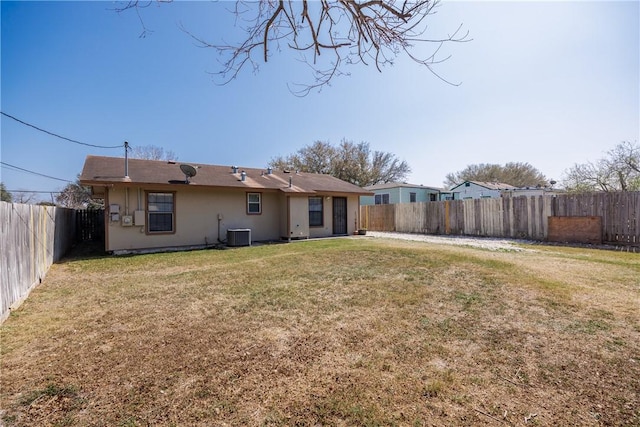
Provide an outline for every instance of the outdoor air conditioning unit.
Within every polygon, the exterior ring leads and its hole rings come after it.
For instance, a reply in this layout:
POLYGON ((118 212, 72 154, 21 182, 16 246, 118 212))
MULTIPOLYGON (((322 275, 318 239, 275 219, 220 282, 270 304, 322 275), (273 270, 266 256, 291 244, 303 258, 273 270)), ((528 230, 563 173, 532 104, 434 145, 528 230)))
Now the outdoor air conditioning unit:
POLYGON ((233 247, 242 246, 251 246, 251 229, 227 229, 227 246, 233 247))

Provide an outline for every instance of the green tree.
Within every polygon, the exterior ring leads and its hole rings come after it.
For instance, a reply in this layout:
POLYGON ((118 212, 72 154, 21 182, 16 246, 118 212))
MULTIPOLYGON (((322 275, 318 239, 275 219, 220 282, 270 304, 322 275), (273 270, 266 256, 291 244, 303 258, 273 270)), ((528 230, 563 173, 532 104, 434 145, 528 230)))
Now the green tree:
POLYGON ((334 146, 327 142, 317 141, 286 157, 276 157, 270 161, 269 166, 281 170, 294 170, 305 172, 327 174, 362 187, 373 185, 380 183, 404 181, 412 170, 407 163, 398 159, 395 155, 385 152, 371 150, 368 142, 355 143, 347 140, 342 140, 338 146, 334 146))
POLYGON ((0 200, 3 201, 8 202, 12 202, 12 197, 11 193, 7 191, 4 183, 0 182, 0 200))
POLYGON ((493 182, 499 182, 512 185, 516 187, 529 187, 544 186, 548 185, 547 178, 537 169, 528 163, 516 162, 509 162, 504 165, 496 164, 473 164, 458 172, 446 174, 444 184, 446 188, 450 188, 460 184, 466 181, 493 182))
MULTIPOLYGON (((447 58, 441 58, 439 51, 444 43, 469 41, 468 34, 461 31, 461 26, 444 37, 427 36, 429 19, 439 5, 440 0, 416 0, 408 1, 386 0, 323 0, 315 1, 307 0, 255 1, 235 1, 231 11, 241 32, 240 40, 234 43, 208 41, 184 29, 201 47, 212 48, 219 54, 222 67, 218 73, 225 83, 235 79, 241 70, 248 67, 254 71, 274 53, 291 48, 310 66, 313 74, 313 84, 303 85, 299 93, 306 94, 312 89, 326 85, 336 76, 349 74, 345 67, 358 64, 373 64, 379 72, 385 66, 392 65, 398 56, 402 55, 422 66, 441 79, 433 67, 447 58), (422 56, 418 56, 417 44, 431 44, 434 48, 422 56)), ((126 2, 120 2, 119 12, 129 9, 135 9, 140 17, 140 9, 150 6, 151 1, 130 0, 126 2)), ((157 3, 170 3, 172 0, 156 0, 157 3)), ((143 37, 148 32, 143 22, 143 37)))
POLYGON ((623 141, 612 149, 606 152, 605 157, 592 162, 581 164, 576 164, 565 171, 562 182, 566 190, 570 192, 621 191, 640 191, 640 145, 627 141, 623 141))

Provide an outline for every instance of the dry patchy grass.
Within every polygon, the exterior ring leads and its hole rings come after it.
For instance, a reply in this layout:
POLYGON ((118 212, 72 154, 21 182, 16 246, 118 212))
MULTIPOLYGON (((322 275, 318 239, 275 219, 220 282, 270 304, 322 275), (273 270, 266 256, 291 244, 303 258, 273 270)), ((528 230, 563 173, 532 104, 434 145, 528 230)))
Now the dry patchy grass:
POLYGON ((478 249, 376 239, 337 239, 227 250, 70 260, 52 267, 45 281, 1 327, 0 409, 6 426, 285 425, 640 425, 640 258, 634 254, 536 246, 535 251, 498 253, 478 249))

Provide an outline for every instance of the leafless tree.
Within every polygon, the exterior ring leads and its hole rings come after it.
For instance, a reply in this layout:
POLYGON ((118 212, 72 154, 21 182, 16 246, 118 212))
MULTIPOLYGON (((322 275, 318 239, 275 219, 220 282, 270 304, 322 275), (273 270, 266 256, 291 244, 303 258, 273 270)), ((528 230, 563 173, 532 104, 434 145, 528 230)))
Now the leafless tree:
POLYGON ((15 191, 11 193, 12 195, 12 199, 13 203, 26 204, 33 204, 37 202, 37 198, 35 193, 26 191, 15 191))
MULTIPOLYGON (((441 0, 262 0, 258 1, 236 1, 231 11, 235 16, 236 22, 246 35, 241 42, 233 43, 214 43, 183 29, 203 47, 213 48, 221 54, 221 70, 217 73, 225 84, 236 78, 241 70, 247 67, 257 70, 261 62, 267 62, 270 56, 284 47, 292 49, 300 54, 301 60, 311 66, 313 77, 312 84, 301 85, 293 92, 299 95, 306 95, 312 90, 325 86, 336 76, 348 73, 344 66, 356 64, 373 64, 380 72, 385 65, 392 65, 399 55, 404 54, 417 63, 423 66, 439 78, 451 84, 434 70, 434 65, 446 60, 447 56, 439 57, 440 48, 447 42, 460 42, 469 41, 468 32, 462 32, 462 24, 445 37, 431 38, 427 36, 427 17, 435 13, 441 0), (418 56, 414 47, 422 42, 435 45, 425 56, 418 56)), ((140 7, 145 7, 153 2, 132 0, 122 4, 117 10, 135 9, 140 17, 140 7)), ((148 31, 143 23, 143 36, 148 31)), ((164 3, 172 0, 156 0, 164 3)))
POLYGON ((177 157, 174 152, 169 150, 165 152, 164 148, 153 145, 147 145, 143 146, 131 146, 131 158, 151 160, 177 160, 177 157))
POLYGON ((606 191, 640 191, 640 145, 627 141, 622 141, 602 158, 596 161, 582 164, 577 164, 566 170, 563 179, 563 184, 568 191, 573 192, 606 191))
POLYGON ((84 187, 77 182, 67 184, 61 192, 56 197, 56 201, 57 205, 68 208, 77 209, 83 209, 88 207, 91 203, 91 192, 89 187, 84 187))
POLYGON ((79 174, 75 182, 67 184, 60 193, 56 195, 55 200, 57 205, 68 208, 75 209, 98 209, 104 207, 104 200, 100 199, 93 199, 90 186, 81 186, 79 179, 79 174))

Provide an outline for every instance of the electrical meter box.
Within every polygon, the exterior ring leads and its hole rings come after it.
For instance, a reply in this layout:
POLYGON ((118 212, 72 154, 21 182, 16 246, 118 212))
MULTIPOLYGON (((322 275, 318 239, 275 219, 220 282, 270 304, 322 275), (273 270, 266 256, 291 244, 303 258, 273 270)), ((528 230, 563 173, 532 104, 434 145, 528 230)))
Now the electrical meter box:
POLYGON ((111 222, 116 222, 120 221, 120 216, 119 212, 121 207, 117 204, 112 204, 110 205, 109 206, 109 218, 111 222))
POLYGON ((134 212, 134 224, 137 226, 145 226, 145 211, 143 210, 137 210, 135 211, 134 212))
POLYGON ((122 226, 127 227, 133 226, 133 217, 130 215, 124 215, 120 218, 122 218, 121 223, 122 221, 122 226))

